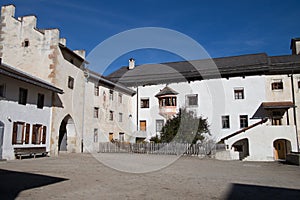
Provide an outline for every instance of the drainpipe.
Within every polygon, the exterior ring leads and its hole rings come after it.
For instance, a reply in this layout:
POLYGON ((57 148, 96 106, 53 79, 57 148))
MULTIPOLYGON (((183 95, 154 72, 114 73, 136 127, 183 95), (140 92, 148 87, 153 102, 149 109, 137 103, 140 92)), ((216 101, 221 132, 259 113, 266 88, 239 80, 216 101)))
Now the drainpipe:
POLYGON ((81 141, 81 153, 83 153, 84 146, 83 142, 84 134, 85 125, 84 127, 85 121, 84 122, 85 114, 85 104, 86 88, 86 84, 88 81, 89 73, 87 67, 84 70, 84 79, 83 94, 83 107, 82 114, 83 112, 82 117, 82 126, 81 141))
POLYGON ((294 87, 294 83, 293 74, 290 75, 291 79, 292 95, 292 100, 294 105, 293 108, 293 113, 294 121, 296 132, 297 149, 298 153, 299 151, 299 142, 298 138, 297 125, 297 120, 296 111, 295 96, 294 87))
POLYGON ((139 116, 138 118, 139 114, 139 104, 138 106, 139 98, 139 92, 138 87, 137 85, 136 96, 136 121, 137 125, 136 123, 137 129, 138 132, 139 128, 138 126, 139 124, 139 116))

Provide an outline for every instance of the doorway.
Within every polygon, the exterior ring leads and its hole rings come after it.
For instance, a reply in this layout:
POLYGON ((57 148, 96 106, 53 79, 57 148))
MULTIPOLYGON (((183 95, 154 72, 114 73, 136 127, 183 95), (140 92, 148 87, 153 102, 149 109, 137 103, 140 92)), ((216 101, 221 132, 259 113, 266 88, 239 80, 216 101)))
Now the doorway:
POLYGON ((234 151, 238 151, 239 153, 239 160, 242 160, 248 156, 249 156, 249 143, 248 139, 245 138, 245 139, 240 140, 234 143, 232 146, 234 149, 234 151))
POLYGON ((285 139, 277 139, 279 140, 275 140, 273 144, 274 150, 274 159, 277 160, 284 160, 286 159, 286 155, 291 151, 291 142, 285 139))
POLYGON ((68 150, 68 136, 71 135, 69 134, 74 135, 70 132, 75 131, 75 127, 74 122, 71 116, 69 115, 67 115, 62 121, 60 126, 59 133, 58 150, 58 151, 63 152, 67 152, 68 150))

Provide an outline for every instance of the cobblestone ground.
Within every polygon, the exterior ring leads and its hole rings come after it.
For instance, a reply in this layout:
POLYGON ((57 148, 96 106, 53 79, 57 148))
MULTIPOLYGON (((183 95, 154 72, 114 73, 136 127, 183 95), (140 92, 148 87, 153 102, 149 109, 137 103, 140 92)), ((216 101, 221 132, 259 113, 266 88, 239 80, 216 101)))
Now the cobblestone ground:
MULTIPOLYGON (((197 157, 182 157, 169 166, 155 172, 135 174, 118 171, 105 166, 90 154, 65 154, 58 157, 50 157, 0 162, 0 199, 116 199, 226 199, 300 199, 300 170, 299 166, 286 165, 275 162, 252 162, 230 161, 221 161, 210 159, 201 159, 197 157)), ((157 162, 165 160, 166 156, 142 155, 136 156, 150 156, 157 162)), ((125 162, 130 154, 123 154, 120 163, 125 162)), ((105 156, 114 158, 115 155, 106 154, 105 156)))

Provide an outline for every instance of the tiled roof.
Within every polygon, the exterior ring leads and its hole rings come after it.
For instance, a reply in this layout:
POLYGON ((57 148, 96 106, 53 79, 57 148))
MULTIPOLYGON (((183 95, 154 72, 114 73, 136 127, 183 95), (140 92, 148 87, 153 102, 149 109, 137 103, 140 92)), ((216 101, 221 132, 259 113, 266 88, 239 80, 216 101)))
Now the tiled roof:
POLYGON ((151 85, 178 82, 184 82, 207 79, 220 78, 226 78, 242 76, 261 75, 285 74, 294 73, 300 73, 300 55, 272 56, 271 57, 264 53, 259 54, 254 54, 208 59, 164 63, 160 64, 148 64, 137 66, 133 69, 129 71, 128 67, 123 67, 106 77, 114 82, 118 82, 128 86, 151 85))
POLYGON ((3 63, 1 63, 0 68, 0 74, 2 74, 8 76, 12 78, 26 82, 33 85, 39 86, 39 87, 47 89, 54 92, 62 94, 63 92, 63 90, 54 86, 51 84, 43 80, 26 73, 20 70, 10 66, 3 63))
POLYGON ((176 95, 179 93, 167 86, 163 88, 159 93, 154 96, 157 97, 158 97, 166 95, 176 95))

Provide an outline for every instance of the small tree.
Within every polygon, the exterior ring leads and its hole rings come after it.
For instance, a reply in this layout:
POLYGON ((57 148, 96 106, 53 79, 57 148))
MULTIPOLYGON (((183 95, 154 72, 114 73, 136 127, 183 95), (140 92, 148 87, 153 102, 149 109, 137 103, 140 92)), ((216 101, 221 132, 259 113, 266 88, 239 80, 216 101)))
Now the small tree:
MULTIPOLYGON (((203 140, 204 138, 203 133, 209 133, 209 126, 207 122, 207 119, 203 119, 202 117, 198 117, 192 112, 184 108, 179 110, 179 113, 178 113, 172 118, 168 120, 162 129, 160 140, 160 142, 165 143, 170 143, 171 141, 175 142, 186 143, 195 143, 199 140, 203 140)), ((157 137, 155 137, 150 140, 157 142, 159 141, 157 137)))

